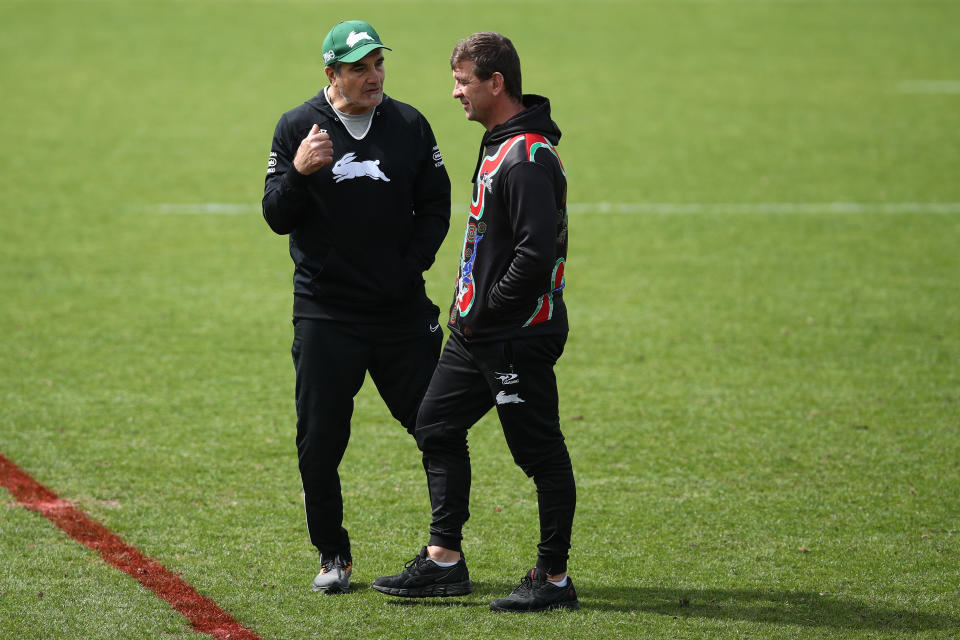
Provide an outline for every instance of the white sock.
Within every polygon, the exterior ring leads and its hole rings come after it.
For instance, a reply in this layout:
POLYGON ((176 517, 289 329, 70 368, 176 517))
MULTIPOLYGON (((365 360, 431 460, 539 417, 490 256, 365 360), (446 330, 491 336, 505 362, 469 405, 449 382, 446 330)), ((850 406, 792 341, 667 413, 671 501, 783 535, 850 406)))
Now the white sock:
POLYGON ((556 582, 548 580, 549 583, 557 587, 562 587, 560 588, 567 586, 568 580, 568 576, 565 576, 563 580, 558 582, 556 582))
POLYGON ((441 562, 434 560, 432 560, 437 566, 447 568, 445 567, 450 567, 455 565, 460 561, 448 562, 441 562))

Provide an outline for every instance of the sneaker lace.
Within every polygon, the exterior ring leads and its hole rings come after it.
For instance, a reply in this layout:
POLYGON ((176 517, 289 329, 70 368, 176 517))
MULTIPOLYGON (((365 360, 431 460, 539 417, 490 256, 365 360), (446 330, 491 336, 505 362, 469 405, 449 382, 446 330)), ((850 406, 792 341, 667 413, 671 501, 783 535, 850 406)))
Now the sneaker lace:
POLYGON ((532 577, 528 574, 523 578, 513 592, 513 593, 518 594, 531 591, 534 589, 534 581, 532 577))
POLYGON ((427 557, 422 557, 419 554, 409 561, 405 563, 404 569, 407 570, 412 567, 414 568, 418 567, 424 563, 427 559, 427 557))
POLYGON ((334 570, 335 567, 346 568, 347 564, 346 560, 340 555, 338 554, 328 558, 321 559, 321 573, 328 573, 334 570))

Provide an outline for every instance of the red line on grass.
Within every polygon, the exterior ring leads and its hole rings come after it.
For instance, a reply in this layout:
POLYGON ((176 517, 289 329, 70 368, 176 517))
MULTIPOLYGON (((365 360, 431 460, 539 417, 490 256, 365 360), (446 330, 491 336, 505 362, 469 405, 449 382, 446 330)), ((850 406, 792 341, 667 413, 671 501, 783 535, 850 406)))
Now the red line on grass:
POLYGON ((195 589, 154 560, 145 556, 140 552, 37 481, 0 453, 0 485, 6 488, 21 505, 44 516, 78 542, 98 552, 109 564, 133 577, 145 587, 166 601, 177 611, 187 618, 196 630, 222 640, 260 640, 259 636, 239 623, 211 600, 199 594, 195 589))

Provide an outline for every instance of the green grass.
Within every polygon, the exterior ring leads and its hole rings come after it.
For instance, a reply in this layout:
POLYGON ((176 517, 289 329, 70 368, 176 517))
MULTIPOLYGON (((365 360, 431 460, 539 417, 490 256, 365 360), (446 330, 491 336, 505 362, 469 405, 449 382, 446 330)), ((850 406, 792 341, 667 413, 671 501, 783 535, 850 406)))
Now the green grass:
MULTIPOLYGON (((0 451, 129 542, 173 570, 264 638, 950 638, 960 626, 958 504, 960 444, 960 213, 882 212, 884 203, 960 203, 960 95, 903 92, 905 82, 958 82, 960 4, 934 1, 442 2, 119 2, 2 2, 0 6, 0 222, 0 451), (443 308, 449 303, 480 129, 453 102, 447 58, 455 40, 479 29, 499 29, 514 38, 524 63, 525 90, 551 96, 570 182, 571 242, 567 297, 573 331, 558 369, 562 418, 580 488, 570 569, 584 602, 582 611, 524 617, 493 615, 485 605, 509 591, 534 559, 537 534, 534 486, 512 463, 495 419, 485 418, 472 433, 474 487, 466 550, 477 591, 457 601, 400 602, 370 589, 374 576, 395 572, 424 542, 430 512, 418 452, 368 384, 358 397, 351 445, 341 469, 357 566, 350 596, 318 597, 308 587, 318 564, 306 538, 294 443, 290 315, 291 265, 285 245, 256 214, 272 130, 280 113, 317 92, 321 76, 319 43, 333 21, 368 18, 389 46, 386 92, 418 106, 432 122, 454 184, 452 231, 427 279, 430 295, 443 308), (599 213, 598 203, 874 203, 862 213, 713 210, 687 214, 599 213), (158 214, 157 205, 208 202, 248 205, 248 215, 158 214)), ((0 491, 0 637, 18 639, 199 638, 167 604, 0 491)))

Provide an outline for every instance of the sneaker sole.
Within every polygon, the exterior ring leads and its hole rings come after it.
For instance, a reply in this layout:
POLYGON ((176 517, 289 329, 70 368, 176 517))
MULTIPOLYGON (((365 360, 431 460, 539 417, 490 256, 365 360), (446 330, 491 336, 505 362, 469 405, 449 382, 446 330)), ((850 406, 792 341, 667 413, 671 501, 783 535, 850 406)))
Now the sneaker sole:
POLYGON ((350 590, 350 581, 349 576, 345 576, 342 580, 333 581, 323 586, 318 586, 314 583, 312 586, 312 591, 320 593, 335 594, 348 593, 350 590))
POLYGON ((382 593, 399 597, 417 598, 461 596, 473 593, 472 584, 469 580, 461 583, 441 584, 434 584, 416 588, 396 588, 373 584, 374 589, 382 593))
POLYGON ((314 586, 313 589, 314 592, 329 594, 337 594, 348 593, 350 589, 349 585, 344 586, 338 585, 332 585, 325 587, 318 587, 314 586))
POLYGON ((579 609, 580 605, 578 601, 571 602, 563 602, 551 604, 544 607, 529 609, 522 609, 503 607, 499 606, 494 603, 489 604, 492 611, 515 613, 534 613, 560 609, 573 610, 579 609))

